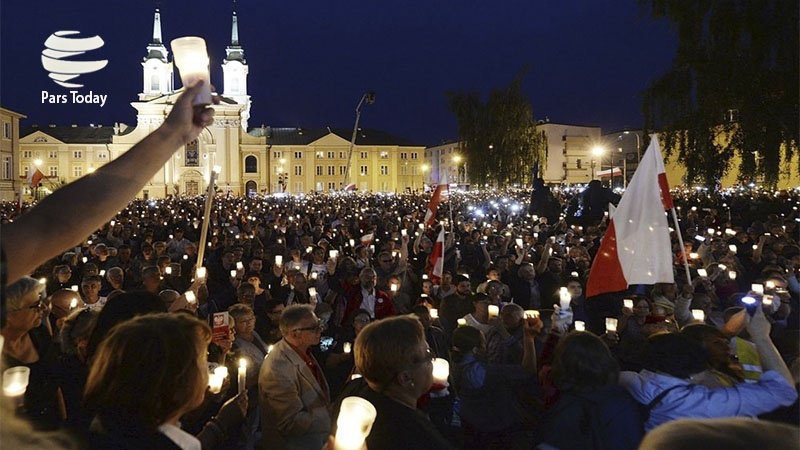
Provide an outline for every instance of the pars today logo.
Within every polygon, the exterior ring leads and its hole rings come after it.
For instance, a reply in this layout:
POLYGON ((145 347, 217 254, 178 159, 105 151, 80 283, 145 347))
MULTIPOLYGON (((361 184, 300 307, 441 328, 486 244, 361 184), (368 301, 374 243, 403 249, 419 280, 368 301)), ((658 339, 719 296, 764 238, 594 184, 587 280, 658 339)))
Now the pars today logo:
MULTIPOLYGON (((49 77, 58 85, 68 88, 80 88, 85 85, 69 81, 74 80, 83 74, 95 72, 105 68, 109 60, 77 60, 72 58, 101 48, 105 44, 101 36, 80 37, 81 31, 56 31, 47 38, 44 44, 45 48, 42 53, 41 58, 43 68, 49 73, 49 77)), ((53 94, 43 89, 41 96, 42 103, 67 103, 80 104, 85 103, 98 104, 102 107, 106 103, 107 95, 94 94, 91 90, 85 94, 70 89, 69 94, 53 94)))

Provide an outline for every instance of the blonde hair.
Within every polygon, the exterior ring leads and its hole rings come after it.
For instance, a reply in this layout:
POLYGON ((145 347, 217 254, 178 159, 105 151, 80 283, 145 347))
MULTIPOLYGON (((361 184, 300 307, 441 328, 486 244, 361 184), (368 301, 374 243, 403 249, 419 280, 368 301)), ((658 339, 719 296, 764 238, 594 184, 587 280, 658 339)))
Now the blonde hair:
POLYGON ((24 276, 6 288, 5 297, 6 295, 5 303, 6 313, 20 311, 26 308, 28 303, 32 300, 39 298, 45 289, 45 285, 41 283, 37 280, 28 276, 24 276))
POLYGON ((386 318, 372 323, 363 328, 356 338, 354 354, 355 363, 361 374, 368 380, 375 383, 383 389, 389 386, 401 372, 412 366, 416 347, 425 339, 424 330, 420 321, 414 315, 405 315, 386 318))

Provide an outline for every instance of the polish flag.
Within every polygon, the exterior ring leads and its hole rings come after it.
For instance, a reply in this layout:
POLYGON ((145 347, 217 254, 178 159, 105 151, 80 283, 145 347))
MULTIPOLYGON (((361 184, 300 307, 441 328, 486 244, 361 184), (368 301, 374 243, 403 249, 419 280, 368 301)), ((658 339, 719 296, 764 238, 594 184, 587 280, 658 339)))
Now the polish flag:
POLYGON ((44 174, 39 170, 37 166, 32 165, 29 170, 27 180, 29 186, 34 187, 38 186, 41 180, 45 178, 44 174))
POLYGON ((424 218, 424 222, 426 226, 430 226, 434 223, 438 209, 439 204, 441 201, 442 191, 447 188, 446 184, 442 183, 436 186, 436 188, 432 196, 428 205, 426 213, 424 218))
POLYGON ((653 134, 650 144, 617 207, 610 214, 609 225, 593 262, 587 282, 586 297, 627 290, 629 285, 639 284, 674 283, 672 250, 666 212, 673 206, 657 136, 653 134))
POLYGON ((435 244, 434 245, 429 260, 430 269, 429 270, 429 277, 433 283, 438 285, 441 279, 444 269, 444 255, 445 233, 444 227, 441 227, 435 244))
POLYGON ((363 235, 360 239, 361 246, 362 245, 367 246, 371 245, 374 239, 374 233, 370 233, 363 235))

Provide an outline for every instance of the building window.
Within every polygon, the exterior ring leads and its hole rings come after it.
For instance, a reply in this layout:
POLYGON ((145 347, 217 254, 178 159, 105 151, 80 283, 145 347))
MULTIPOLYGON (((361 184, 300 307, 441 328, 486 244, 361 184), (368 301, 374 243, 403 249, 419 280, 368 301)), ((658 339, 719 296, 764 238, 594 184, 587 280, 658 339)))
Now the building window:
POLYGON ((335 153, 334 151, 331 151, 327 152, 327 157, 330 159, 334 159, 335 157, 335 153))
POLYGON ((321 159, 325 158, 324 157, 324 152, 320 151, 316 152, 316 158, 321 159))
POLYGON ((327 185, 327 189, 330 191, 332 191, 336 189, 336 183, 334 182, 328 182, 327 185))
POLYGON ((80 150, 77 150, 73 151, 73 159, 82 159, 82 151, 80 150))
POLYGON ((418 153, 416 152, 412 152, 411 155, 411 159, 418 159, 418 153))
POLYGON ((294 152, 294 158, 297 159, 302 159, 303 155, 303 152, 301 151, 298 151, 294 152))
POLYGON ((339 159, 345 159, 346 157, 346 156, 345 152, 341 151, 339 153, 339 159))
POLYGON ((381 166, 380 167, 380 174, 383 175, 388 175, 389 172, 388 167, 388 166, 383 165, 381 166))
POLYGON ((109 156, 109 151, 107 150, 100 150, 95 153, 95 159, 99 161, 107 161, 109 156))
POLYGON ((75 165, 74 167, 73 165, 73 177, 77 178, 83 176, 83 166, 79 165, 75 165))
POLYGON ((3 125, 3 139, 7 140, 11 140, 12 138, 12 124, 9 122, 5 122, 4 120, 3 125))
POLYGON ((327 167, 327 174, 330 176, 334 176, 335 174, 335 166, 331 166, 333 165, 327 167))
POLYGON ((407 170, 409 168, 405 165, 403 165, 399 168, 401 168, 401 176, 406 176, 407 174, 407 170))
POLYGON ((294 174, 297 176, 302 176, 303 174, 303 166, 301 165, 298 165, 294 166, 294 174))
POLYGON ((578 169, 582 169, 582 161, 581 159, 577 159, 576 162, 576 168, 578 169))
POLYGON ((12 160, 11 156, 3 156, 2 161, 2 166, 0 175, 1 175, 3 180, 12 180, 12 160))
POLYGON ((364 165, 360 166, 360 175, 363 176, 367 176, 368 174, 368 166, 364 165))
POLYGON ((297 193, 302 193, 303 191, 303 183, 301 182, 295 182, 294 185, 294 192, 297 193))
POLYGON ((273 154, 273 159, 280 159, 282 156, 282 152, 278 151, 274 151, 273 154))
POLYGON ((412 166, 411 169, 411 175, 414 176, 418 175, 417 170, 417 166, 412 166))
POLYGON ((400 155, 400 159, 408 159, 408 153, 404 152, 401 152, 400 155))
POLYGON ((58 151, 56 150, 50 150, 48 153, 48 158, 51 159, 57 159, 58 157, 58 151))
POLYGON ((190 167, 199 167, 199 145, 198 138, 185 145, 185 166, 190 167))
POLYGON ((258 163, 257 159, 254 155, 250 155, 245 158, 245 173, 257 173, 258 171, 258 163))
POLYGON ((361 152, 360 153, 360 158, 363 159, 368 159, 368 152, 363 151, 361 152))
POLYGON ((24 152, 23 150, 23 158, 27 158, 29 159, 33 157, 33 152, 29 150, 25 150, 24 152))
POLYGON ((380 185, 380 191, 384 192, 388 192, 389 190, 389 186, 388 182, 384 181, 382 181, 380 185))
POLYGON ((380 158, 383 159, 388 159, 388 153, 389 152, 383 151, 381 152, 380 153, 380 158))
POLYGON ((51 177, 58 177, 58 166, 48 166, 48 176, 51 177))
POLYGON ((339 167, 339 175, 345 175, 347 169, 346 166, 342 166, 344 165, 340 166, 339 167))
POLYGON ((323 174, 323 167, 319 165, 317 165, 315 169, 316 176, 322 176, 323 174))

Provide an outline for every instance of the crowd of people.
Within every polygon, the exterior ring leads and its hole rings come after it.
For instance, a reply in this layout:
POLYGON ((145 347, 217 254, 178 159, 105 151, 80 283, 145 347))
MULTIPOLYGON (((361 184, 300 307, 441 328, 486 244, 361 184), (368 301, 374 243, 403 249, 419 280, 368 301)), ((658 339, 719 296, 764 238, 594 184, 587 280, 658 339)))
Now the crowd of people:
MULTIPOLYGON (((583 288, 608 220, 606 210, 620 196, 594 182, 588 188, 551 188, 537 182, 533 191, 521 189, 453 192, 439 206, 435 223, 426 222, 428 194, 360 194, 214 198, 207 235, 203 237, 203 198, 133 199, 102 224, 70 230, 84 240, 70 249, 56 241, 45 253, 58 255, 34 267, 25 266, 24 245, 3 240, 5 280, 2 367, 28 366, 31 376, 24 397, 6 398, 28 440, 52 430, 64 448, 311 449, 334 446, 341 400, 354 395, 368 400, 378 412, 364 445, 371 449, 587 449, 669 448, 660 425, 695 430, 708 442, 715 430, 735 430, 749 448, 768 441, 768 448, 797 448, 798 422, 800 284, 799 193, 751 189, 712 193, 696 190, 675 190, 684 248, 673 231, 675 281, 586 299, 583 288), (442 274, 433 272, 439 230, 444 230, 442 274), (439 360, 449 361, 449 377, 437 380, 432 367, 439 360), (768 420, 769 436, 760 431, 768 420)), ((3 223, 17 238, 41 205, 26 211, 2 204, 3 223)), ((52 221, 46 231, 55 235, 73 223, 52 221)), ((179 138, 161 140, 177 145, 194 137, 183 129, 179 138)))

